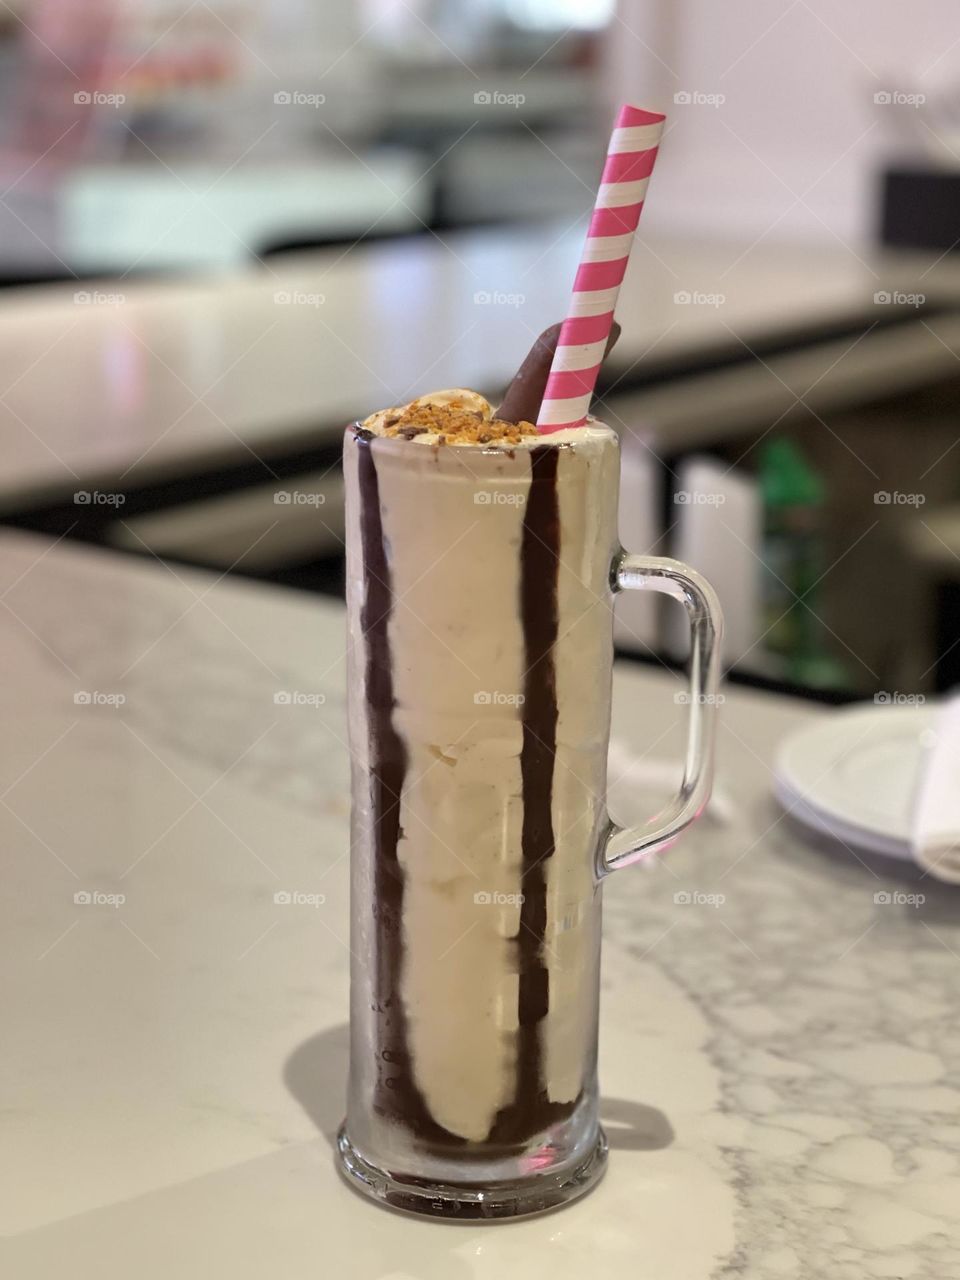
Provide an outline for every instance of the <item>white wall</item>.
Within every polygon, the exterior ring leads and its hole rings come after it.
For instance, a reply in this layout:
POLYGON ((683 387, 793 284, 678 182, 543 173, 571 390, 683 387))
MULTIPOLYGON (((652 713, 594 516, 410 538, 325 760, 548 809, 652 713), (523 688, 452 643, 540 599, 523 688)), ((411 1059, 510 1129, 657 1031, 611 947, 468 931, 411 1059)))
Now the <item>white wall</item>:
POLYGON ((654 181, 656 194, 646 214, 647 224, 749 239, 762 235, 858 243, 872 236, 875 216, 872 192, 884 156, 896 152, 916 155, 932 138, 920 121, 929 119, 930 108, 874 104, 874 93, 888 89, 932 95, 953 77, 960 87, 960 7, 955 0, 819 0, 739 0, 722 6, 714 0, 620 0, 618 19, 610 30, 611 98, 659 105, 669 114, 669 132, 654 181), (672 99, 677 91, 726 96, 722 105, 675 105, 672 99))

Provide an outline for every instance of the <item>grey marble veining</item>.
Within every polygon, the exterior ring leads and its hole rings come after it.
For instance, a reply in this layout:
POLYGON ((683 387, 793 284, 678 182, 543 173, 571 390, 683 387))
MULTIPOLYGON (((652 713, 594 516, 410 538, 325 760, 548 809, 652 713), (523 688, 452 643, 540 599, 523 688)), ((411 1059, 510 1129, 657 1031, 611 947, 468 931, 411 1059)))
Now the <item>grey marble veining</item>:
POLYGON ((736 1194, 737 1247, 714 1273, 717 1277, 829 1276, 833 1280, 860 1280, 864 1277, 922 1277, 937 1280, 960 1274, 960 1027, 957 1019, 960 988, 960 893, 907 868, 857 861, 852 852, 809 845, 763 796, 722 835, 701 826, 666 864, 628 881, 615 882, 606 896, 608 924, 634 956, 662 967, 698 1006, 711 1031, 705 1049, 721 1080, 721 1102, 709 1132, 723 1153, 736 1194))

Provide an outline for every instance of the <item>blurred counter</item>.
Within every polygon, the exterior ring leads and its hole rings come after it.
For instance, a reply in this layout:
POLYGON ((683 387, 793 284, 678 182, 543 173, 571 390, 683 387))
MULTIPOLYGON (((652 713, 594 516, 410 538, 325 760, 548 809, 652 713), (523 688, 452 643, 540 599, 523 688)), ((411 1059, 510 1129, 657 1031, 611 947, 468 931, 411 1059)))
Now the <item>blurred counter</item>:
POLYGON ((422 163, 417 152, 383 148, 368 153, 361 162, 338 155, 312 157, 310 163, 277 163, 265 168, 249 164, 225 171, 213 165, 99 165, 80 168, 65 179, 62 192, 63 258, 81 272, 112 271, 119 275, 161 269, 209 271, 225 267, 241 268, 268 245, 309 231, 314 239, 343 236, 350 228, 374 226, 383 234, 417 231, 432 215, 431 194, 420 182, 422 163))
MULTIPOLYGON (((323 444, 335 446, 342 423, 435 386, 469 385, 498 394, 538 331, 564 313, 582 241, 580 224, 422 236, 268 260, 261 266, 187 278, 42 286, 0 293, 0 429, 6 463, 0 480, 0 512, 14 512, 85 490, 131 488, 205 469, 256 462, 269 480, 273 458, 323 444)), ((960 346, 960 268, 950 256, 904 255, 862 260, 844 250, 657 241, 636 246, 617 310, 624 334, 608 365, 600 410, 622 426, 653 422, 667 446, 686 447, 772 419, 801 400, 820 412, 837 401, 924 384, 953 372, 960 346)))

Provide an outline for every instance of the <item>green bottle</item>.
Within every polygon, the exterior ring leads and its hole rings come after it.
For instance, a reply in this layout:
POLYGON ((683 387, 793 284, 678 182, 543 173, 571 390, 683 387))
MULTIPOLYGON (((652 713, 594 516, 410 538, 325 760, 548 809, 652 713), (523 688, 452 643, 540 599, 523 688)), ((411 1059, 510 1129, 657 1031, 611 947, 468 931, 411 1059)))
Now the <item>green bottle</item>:
POLYGON ((826 570, 823 537, 823 511, 826 487, 819 473, 809 464, 799 447, 790 439, 778 438, 766 442, 761 449, 760 485, 764 508, 764 562, 763 605, 766 649, 777 657, 784 677, 796 683, 823 687, 844 684, 844 669, 826 652, 818 586, 826 570))

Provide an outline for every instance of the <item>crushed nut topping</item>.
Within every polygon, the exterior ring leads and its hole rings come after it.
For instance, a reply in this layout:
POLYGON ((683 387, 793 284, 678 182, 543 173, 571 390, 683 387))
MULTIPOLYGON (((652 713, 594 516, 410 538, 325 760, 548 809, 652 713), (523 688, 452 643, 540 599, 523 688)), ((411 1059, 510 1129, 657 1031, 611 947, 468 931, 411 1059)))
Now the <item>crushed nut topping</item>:
POLYGON ((364 427, 385 438, 399 438, 431 444, 475 445, 486 446, 515 445, 525 438, 537 435, 534 423, 524 421, 517 423, 495 418, 487 400, 475 392, 464 389, 451 389, 425 395, 405 405, 381 410, 371 415, 363 423, 364 427))
POLYGON ((517 443, 522 437, 536 435, 536 427, 529 422, 513 423, 495 419, 486 419, 475 412, 455 405, 439 405, 414 401, 392 424, 383 426, 382 434, 386 437, 402 437, 408 440, 425 433, 443 437, 445 443, 482 444, 517 443))

